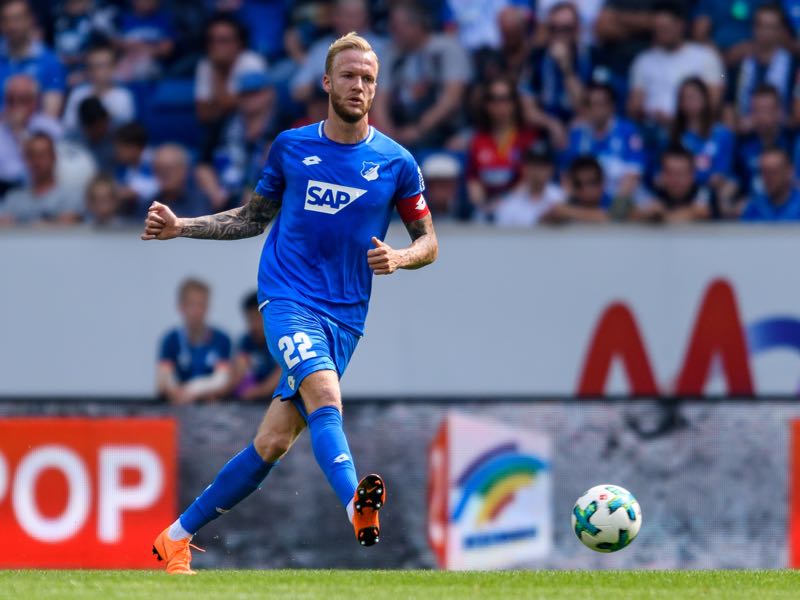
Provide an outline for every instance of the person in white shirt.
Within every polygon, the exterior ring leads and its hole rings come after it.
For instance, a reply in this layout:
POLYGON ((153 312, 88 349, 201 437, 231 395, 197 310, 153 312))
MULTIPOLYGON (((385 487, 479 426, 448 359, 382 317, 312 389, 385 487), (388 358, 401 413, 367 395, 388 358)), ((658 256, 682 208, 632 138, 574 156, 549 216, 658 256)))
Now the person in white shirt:
POLYGON ((719 105, 724 87, 724 68, 718 53, 709 47, 685 40, 686 21, 680 8, 670 3, 664 3, 654 9, 653 47, 641 53, 635 60, 631 69, 628 108, 629 115, 635 120, 646 120, 665 125, 670 123, 676 111, 677 93, 682 82, 690 76, 700 77, 709 87, 714 107, 719 105))
POLYGON ((69 94, 62 121, 65 131, 69 134, 76 134, 80 128, 78 116, 78 108, 83 100, 92 96, 97 97, 108 112, 111 119, 112 126, 116 127, 135 120, 135 105, 132 93, 127 88, 114 84, 114 74, 116 58, 113 47, 108 43, 91 47, 87 53, 86 66, 89 82, 78 86, 69 94))
POLYGON ((552 152, 542 144, 537 144, 526 151, 523 161, 522 176, 519 184, 501 199, 494 211, 494 223, 502 227, 530 227, 547 220, 548 216, 554 208, 565 201, 565 195, 562 189, 553 182, 555 167, 552 152))

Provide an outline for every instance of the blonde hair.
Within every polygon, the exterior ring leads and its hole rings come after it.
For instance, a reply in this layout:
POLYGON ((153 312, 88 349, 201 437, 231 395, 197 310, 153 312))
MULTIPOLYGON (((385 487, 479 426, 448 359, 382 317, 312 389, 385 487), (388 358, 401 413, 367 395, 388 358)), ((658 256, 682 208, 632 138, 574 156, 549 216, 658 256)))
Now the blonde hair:
MULTIPOLYGON (((335 40, 329 47, 325 63, 325 74, 331 75, 333 63, 337 55, 344 51, 353 49, 365 52, 372 52, 375 54, 373 49, 367 40, 360 36, 355 32, 350 32, 335 40)), ((376 54, 376 64, 378 61, 376 54)))

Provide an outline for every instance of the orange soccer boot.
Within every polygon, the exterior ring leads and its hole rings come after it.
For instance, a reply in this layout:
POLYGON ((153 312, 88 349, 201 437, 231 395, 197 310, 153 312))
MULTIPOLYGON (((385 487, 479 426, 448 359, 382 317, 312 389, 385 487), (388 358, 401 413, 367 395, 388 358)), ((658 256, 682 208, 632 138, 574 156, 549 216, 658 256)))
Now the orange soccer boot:
POLYGON ((190 547, 203 551, 205 551, 190 543, 190 537, 177 541, 170 539, 168 535, 169 527, 160 533, 153 544, 152 552, 156 557, 158 561, 165 561, 165 568, 167 573, 171 575, 195 575, 196 571, 192 570, 190 565, 192 557, 190 547))
POLYGON ((362 479, 356 489, 353 500, 353 524, 357 540, 363 546, 371 546, 379 542, 380 528, 378 512, 386 502, 386 487, 382 478, 375 474, 369 474, 362 479))

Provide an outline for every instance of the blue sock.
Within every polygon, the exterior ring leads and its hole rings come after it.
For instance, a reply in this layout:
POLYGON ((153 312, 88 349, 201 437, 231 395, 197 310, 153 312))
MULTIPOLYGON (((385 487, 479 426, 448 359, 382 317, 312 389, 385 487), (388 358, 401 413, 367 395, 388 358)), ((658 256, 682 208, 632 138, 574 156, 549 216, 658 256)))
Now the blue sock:
POLYGON ((352 499, 358 483, 355 469, 342 425, 342 415, 336 407, 326 406, 315 411, 309 415, 307 421, 310 432, 313 451, 319 465, 345 508, 352 499))
POLYGON ((180 517, 181 526, 193 535, 202 527, 226 512, 249 495, 258 489, 265 478, 276 463, 265 462, 256 451, 252 443, 227 462, 210 485, 195 500, 180 517))

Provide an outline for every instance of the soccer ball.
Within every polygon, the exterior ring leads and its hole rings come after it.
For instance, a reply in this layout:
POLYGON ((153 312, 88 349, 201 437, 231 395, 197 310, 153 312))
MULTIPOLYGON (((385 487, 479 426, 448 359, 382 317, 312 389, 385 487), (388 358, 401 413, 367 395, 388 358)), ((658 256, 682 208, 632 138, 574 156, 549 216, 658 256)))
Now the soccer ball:
POLYGON ((578 498, 572 511, 572 527, 579 540, 587 547, 598 552, 608 553, 618 551, 630 544, 638 535, 642 521, 642 515, 640 505, 632 494, 622 487, 608 484, 602 484, 591 488, 578 498))

